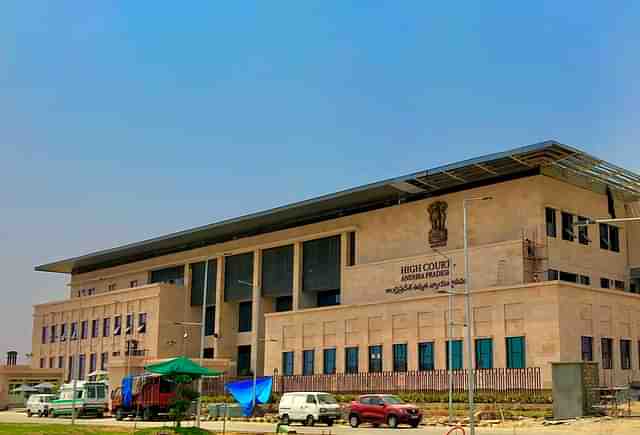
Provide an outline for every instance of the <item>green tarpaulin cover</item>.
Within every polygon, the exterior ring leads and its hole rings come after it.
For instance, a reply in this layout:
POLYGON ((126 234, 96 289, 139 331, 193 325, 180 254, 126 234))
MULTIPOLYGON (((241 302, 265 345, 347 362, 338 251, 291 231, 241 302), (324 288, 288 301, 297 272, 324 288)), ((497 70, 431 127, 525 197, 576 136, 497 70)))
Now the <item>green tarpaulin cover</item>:
POLYGON ((224 374, 221 372, 211 370, 201 366, 187 357, 182 356, 173 359, 157 363, 146 365, 145 370, 156 374, 172 376, 177 375, 187 375, 192 377, 209 376, 218 376, 224 374))

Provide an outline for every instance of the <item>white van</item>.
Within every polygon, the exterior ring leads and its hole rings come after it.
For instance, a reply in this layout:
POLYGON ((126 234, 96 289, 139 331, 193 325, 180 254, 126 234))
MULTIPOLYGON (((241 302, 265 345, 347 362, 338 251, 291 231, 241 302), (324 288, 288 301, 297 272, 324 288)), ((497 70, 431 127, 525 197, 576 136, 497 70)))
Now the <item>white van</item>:
POLYGON ((318 392, 295 392, 283 394, 280 401, 278 413, 282 424, 288 424, 293 421, 299 421, 308 426, 312 426, 317 422, 323 422, 332 427, 335 420, 341 418, 341 412, 340 407, 334 396, 328 393, 318 392))
POLYGON ((33 415, 37 415, 40 417, 48 415, 50 403, 58 397, 52 394, 34 394, 29 397, 26 403, 26 412, 28 417, 31 417, 33 415))

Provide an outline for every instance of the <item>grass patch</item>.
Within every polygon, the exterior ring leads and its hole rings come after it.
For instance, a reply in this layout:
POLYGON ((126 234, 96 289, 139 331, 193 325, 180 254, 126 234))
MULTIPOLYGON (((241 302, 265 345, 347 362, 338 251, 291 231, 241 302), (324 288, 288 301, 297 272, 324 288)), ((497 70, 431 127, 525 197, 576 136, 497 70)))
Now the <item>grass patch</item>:
MULTIPOLYGON (((15 424, 9 423, 0 423, 0 435, 103 435, 116 435, 125 434, 132 435, 132 429, 123 427, 96 426, 84 425, 77 425, 73 427, 69 424, 47 424, 19 423, 15 424)), ((192 427, 176 429, 170 428, 157 428, 138 429, 134 435, 155 435, 159 433, 163 433, 185 435, 199 435, 212 434, 213 432, 192 427)))

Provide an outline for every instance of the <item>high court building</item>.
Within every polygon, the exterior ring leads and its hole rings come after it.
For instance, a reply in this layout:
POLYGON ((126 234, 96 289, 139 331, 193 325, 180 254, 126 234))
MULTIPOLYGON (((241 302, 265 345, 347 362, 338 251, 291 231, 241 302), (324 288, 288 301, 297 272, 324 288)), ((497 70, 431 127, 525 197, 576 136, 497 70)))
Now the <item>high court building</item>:
POLYGON ((74 366, 80 378, 97 369, 109 370, 113 379, 142 368, 147 362, 179 355, 200 356, 200 328, 204 304, 205 364, 235 374, 319 374, 443 369, 448 366, 447 343, 451 339, 453 369, 466 367, 465 327, 471 327, 474 368, 541 367, 545 386, 551 383, 551 361, 598 361, 602 375, 613 382, 640 380, 640 223, 623 219, 640 216, 640 176, 556 141, 549 141, 428 170, 201 227, 35 267, 39 271, 69 274, 69 298, 33 306, 33 368, 62 369, 69 380, 74 366), (476 198, 491 199, 468 202, 469 282, 465 283, 463 200, 476 198), (448 310, 448 292, 462 292, 468 283, 472 293, 472 317, 465 318, 464 296, 454 295, 453 310, 448 310), (578 227, 576 221, 610 219, 606 222, 578 227))

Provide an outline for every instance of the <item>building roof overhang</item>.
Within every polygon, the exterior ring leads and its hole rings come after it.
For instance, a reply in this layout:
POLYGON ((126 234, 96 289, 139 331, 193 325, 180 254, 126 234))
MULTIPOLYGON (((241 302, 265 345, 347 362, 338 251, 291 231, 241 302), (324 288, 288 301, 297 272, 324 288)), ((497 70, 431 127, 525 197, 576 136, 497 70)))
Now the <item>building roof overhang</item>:
POLYGON ((640 176, 632 172, 591 156, 575 148, 552 140, 488 155, 357 187, 280 207, 218 222, 146 240, 67 259, 36 266, 34 270, 63 273, 80 273, 110 267, 242 238, 299 226, 441 194, 456 190, 461 190, 502 180, 540 173, 543 168, 553 168, 601 183, 624 195, 625 199, 634 200, 640 199, 640 176))

